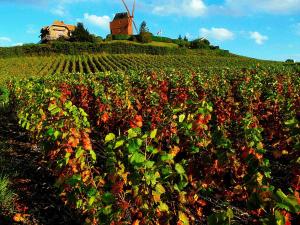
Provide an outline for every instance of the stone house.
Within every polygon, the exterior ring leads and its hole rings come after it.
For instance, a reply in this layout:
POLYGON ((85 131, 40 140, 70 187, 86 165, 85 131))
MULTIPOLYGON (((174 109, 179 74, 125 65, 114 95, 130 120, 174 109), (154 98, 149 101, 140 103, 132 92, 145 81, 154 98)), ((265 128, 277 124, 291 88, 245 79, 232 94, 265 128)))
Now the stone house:
POLYGON ((69 39, 71 35, 71 32, 75 30, 75 26, 66 24, 62 21, 56 21, 58 20, 54 21, 52 25, 44 27, 41 29, 41 33, 40 38, 41 36, 41 42, 45 42, 60 39, 58 38, 62 37, 66 39, 69 39))

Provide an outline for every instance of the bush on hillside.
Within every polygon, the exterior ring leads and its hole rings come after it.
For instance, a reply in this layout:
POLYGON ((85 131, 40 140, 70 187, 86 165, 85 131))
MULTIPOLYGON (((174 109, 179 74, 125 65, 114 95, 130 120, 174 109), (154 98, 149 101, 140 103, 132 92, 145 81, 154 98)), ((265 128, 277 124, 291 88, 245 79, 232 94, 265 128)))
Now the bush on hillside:
POLYGON ((152 33, 150 33, 146 23, 147 22, 143 21, 140 26, 138 38, 137 38, 139 42, 144 43, 148 43, 152 42, 152 35, 153 37, 152 33))
POLYGON ((229 50, 219 50, 219 55, 222 56, 229 56, 230 54, 229 50))
POLYGON ((116 35, 112 35, 112 39, 115 40, 132 40, 132 35, 120 34, 116 35))
POLYGON ((292 59, 288 59, 284 62, 289 63, 294 63, 296 62, 292 59))
POLYGON ((218 46, 210 46, 211 51, 212 50, 217 50, 221 48, 218 46))
POLYGON ((113 39, 113 35, 112 34, 108 34, 106 37, 105 41, 112 41, 113 39))
POLYGON ((187 48, 191 45, 190 44, 189 42, 182 39, 176 39, 178 40, 174 40, 173 43, 177 44, 179 47, 183 47, 187 48))
POLYGON ((74 31, 71 32, 71 36, 70 41, 73 42, 96 42, 96 37, 94 35, 90 34, 88 30, 84 27, 83 23, 78 23, 74 31))
POLYGON ((141 33, 140 33, 138 37, 138 41, 142 43, 148 43, 152 42, 152 34, 149 32, 143 32, 141 33))
POLYGON ((210 42, 206 39, 202 39, 202 38, 200 39, 196 39, 191 42, 190 43, 190 47, 193 49, 209 49, 210 47, 210 42))
POLYGON ((100 36, 98 36, 92 35, 94 39, 93 42, 94 43, 102 43, 103 42, 103 38, 100 36))

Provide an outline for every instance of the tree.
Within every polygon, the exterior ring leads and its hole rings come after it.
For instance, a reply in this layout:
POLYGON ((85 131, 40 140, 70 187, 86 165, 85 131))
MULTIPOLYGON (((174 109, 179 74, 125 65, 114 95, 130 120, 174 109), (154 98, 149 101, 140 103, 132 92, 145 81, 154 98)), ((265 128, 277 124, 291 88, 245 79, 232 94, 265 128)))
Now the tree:
POLYGON ((187 42, 189 41, 186 35, 183 40, 187 42))
POLYGON ((138 40, 142 43, 150 43, 152 40, 152 36, 153 36, 149 31, 149 30, 145 21, 143 21, 140 26, 140 32, 138 36, 138 40))
POLYGON ((83 23, 78 23, 74 31, 72 33, 71 31, 71 36, 70 41, 75 42, 93 42, 95 41, 95 37, 89 33, 89 31, 84 27, 83 23))
POLYGON ((149 30, 145 21, 143 21, 140 26, 140 35, 142 33, 149 32, 149 30))
POLYGON ((182 41, 180 40, 182 40, 182 36, 180 35, 179 34, 178 40, 182 41))

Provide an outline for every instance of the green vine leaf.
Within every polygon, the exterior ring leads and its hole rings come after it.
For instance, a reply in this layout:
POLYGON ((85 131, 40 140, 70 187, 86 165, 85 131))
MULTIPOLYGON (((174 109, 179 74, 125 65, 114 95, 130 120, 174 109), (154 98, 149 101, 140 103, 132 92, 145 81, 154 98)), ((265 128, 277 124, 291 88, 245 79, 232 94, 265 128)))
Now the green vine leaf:
POLYGON ((116 134, 110 133, 105 137, 105 143, 108 143, 115 139, 115 135, 116 134))
POLYGON ((123 146, 125 141, 124 140, 120 140, 116 142, 114 149, 116 149, 122 146, 123 146))

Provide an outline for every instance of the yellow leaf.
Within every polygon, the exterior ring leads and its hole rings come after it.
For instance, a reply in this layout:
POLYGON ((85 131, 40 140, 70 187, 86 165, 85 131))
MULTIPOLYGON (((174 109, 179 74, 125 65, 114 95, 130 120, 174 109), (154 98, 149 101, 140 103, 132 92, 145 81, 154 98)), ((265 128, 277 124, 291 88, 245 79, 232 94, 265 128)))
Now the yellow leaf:
POLYGON ((262 141, 261 143, 260 141, 257 145, 257 149, 260 150, 264 148, 262 141))
POLYGON ((282 153, 282 155, 288 155, 290 153, 286 150, 283 150, 282 153))
POLYGON ((161 212, 165 212, 163 211, 168 212, 169 210, 169 208, 167 204, 162 202, 160 202, 160 206, 159 204, 158 208, 161 212))
POLYGON ((139 222, 139 220, 135 220, 132 225, 139 225, 140 220, 139 222))
POLYGON ((174 157, 180 152, 180 148, 178 146, 174 146, 171 150, 170 154, 174 157))
POLYGON ((186 195, 185 197, 186 193, 187 192, 180 192, 179 195, 179 202, 183 204, 187 203, 186 202, 186 195))
POLYGON ((158 183, 156 186, 156 188, 155 188, 158 193, 160 194, 164 194, 165 193, 165 189, 162 185, 158 183))
POLYGON ((24 214, 18 213, 14 215, 13 220, 16 222, 23 222, 27 219, 25 218, 29 216, 28 214, 24 214))
POLYGON ((261 173, 257 173, 257 182, 261 185, 262 185, 263 175, 261 173))
POLYGON ((154 202, 158 203, 159 201, 160 203, 160 195, 161 197, 160 193, 156 192, 157 191, 152 191, 152 194, 154 202))
POLYGON ((189 225, 189 219, 185 213, 181 211, 179 211, 179 222, 178 220, 179 224, 188 225, 189 225))

